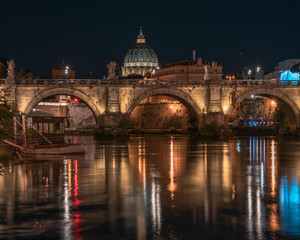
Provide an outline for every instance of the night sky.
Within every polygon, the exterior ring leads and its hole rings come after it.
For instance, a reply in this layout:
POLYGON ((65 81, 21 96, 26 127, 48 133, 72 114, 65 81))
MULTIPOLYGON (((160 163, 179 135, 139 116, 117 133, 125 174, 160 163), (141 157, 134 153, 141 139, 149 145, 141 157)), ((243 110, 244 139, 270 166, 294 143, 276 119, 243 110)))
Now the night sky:
POLYGON ((100 78, 107 74, 107 63, 112 60, 122 65, 127 50, 134 45, 141 25, 147 42, 155 51, 161 66, 168 62, 192 59, 192 51, 196 50, 197 56, 205 60, 216 61, 223 66, 223 73, 233 73, 239 71, 240 52, 243 52, 243 65, 253 67, 260 65, 266 72, 272 70, 280 61, 290 58, 300 58, 300 1, 212 1, 179 1, 150 1, 86 1, 29 0, 25 1, 7 0, 1 2, 1 20, 0 57, 15 59, 16 69, 30 70, 36 75, 50 75, 51 67, 60 65, 63 59, 73 68, 77 69, 77 78, 89 77, 91 70, 94 78, 100 78))

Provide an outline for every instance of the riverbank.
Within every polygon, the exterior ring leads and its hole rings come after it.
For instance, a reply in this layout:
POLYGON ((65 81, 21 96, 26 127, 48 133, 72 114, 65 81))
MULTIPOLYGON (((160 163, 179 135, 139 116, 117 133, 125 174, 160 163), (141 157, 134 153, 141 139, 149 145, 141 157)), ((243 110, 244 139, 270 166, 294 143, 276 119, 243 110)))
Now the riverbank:
POLYGON ((168 134, 189 135, 197 137, 206 138, 210 138, 231 139, 235 137, 242 136, 266 136, 289 137, 300 137, 300 130, 291 131, 287 130, 278 130, 274 128, 269 128, 253 127, 249 128, 243 127, 228 128, 224 126, 218 126, 215 124, 208 124, 203 127, 200 131, 196 129, 177 129, 173 128, 167 129, 132 129, 110 128, 106 128, 99 131, 95 133, 95 139, 110 138, 129 138, 130 135, 137 135, 141 134, 146 135, 164 135, 168 134))

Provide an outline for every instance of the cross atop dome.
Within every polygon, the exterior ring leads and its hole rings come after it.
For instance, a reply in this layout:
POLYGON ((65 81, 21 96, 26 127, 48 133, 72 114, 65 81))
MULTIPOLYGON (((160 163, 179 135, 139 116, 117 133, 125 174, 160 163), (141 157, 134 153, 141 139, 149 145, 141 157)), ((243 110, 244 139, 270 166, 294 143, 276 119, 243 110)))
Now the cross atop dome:
POLYGON ((140 32, 137 38, 137 43, 145 43, 145 38, 142 31, 142 27, 140 27, 140 32))

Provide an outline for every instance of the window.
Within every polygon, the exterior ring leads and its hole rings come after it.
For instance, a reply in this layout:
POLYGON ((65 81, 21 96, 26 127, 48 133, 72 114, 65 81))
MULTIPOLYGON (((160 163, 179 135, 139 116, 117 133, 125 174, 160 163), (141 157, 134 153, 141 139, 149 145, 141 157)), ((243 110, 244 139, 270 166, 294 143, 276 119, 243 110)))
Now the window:
POLYGON ((49 133, 52 133, 50 134, 54 133, 54 127, 53 123, 49 123, 49 133))
POLYGON ((55 123, 54 128, 55 133, 60 133, 60 123, 55 123))
POLYGON ((39 125, 38 129, 40 133, 41 132, 42 134, 43 130, 43 123, 38 123, 39 125))
POLYGON ((43 132, 46 133, 50 132, 49 131, 49 124, 48 123, 44 123, 44 128, 43 132))
POLYGON ((39 129, 38 123, 33 123, 33 127, 37 130, 39 129))

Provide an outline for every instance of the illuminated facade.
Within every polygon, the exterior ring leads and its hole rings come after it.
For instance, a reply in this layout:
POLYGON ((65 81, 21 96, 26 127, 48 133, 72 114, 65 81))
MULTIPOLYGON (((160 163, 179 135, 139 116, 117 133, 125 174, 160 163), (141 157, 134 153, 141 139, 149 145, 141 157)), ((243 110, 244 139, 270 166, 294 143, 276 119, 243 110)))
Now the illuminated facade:
POLYGON ((165 66, 157 70, 151 74, 151 78, 156 79, 171 81, 180 82, 184 81, 185 82, 195 82, 214 79, 215 80, 222 80, 222 66, 217 64, 216 62, 211 62, 204 61, 200 58, 196 61, 181 61, 179 62, 166 64, 165 66))
POLYGON ((136 45, 135 45, 130 49, 128 51, 125 57, 124 61, 124 65, 122 68, 122 77, 126 77, 130 75, 144 75, 147 73, 157 69, 159 66, 158 59, 156 54, 152 48, 146 44, 146 41, 141 29, 140 28, 140 32, 137 38, 137 40, 136 45))
MULTIPOLYGON (((267 79, 281 80, 283 81, 290 80, 292 85, 297 85, 300 77, 300 59, 287 59, 287 60, 280 62, 277 67, 275 67, 274 71, 271 72, 265 75, 264 79, 269 80, 267 79)), ((288 84, 287 82, 282 82, 283 85, 288 84)))

